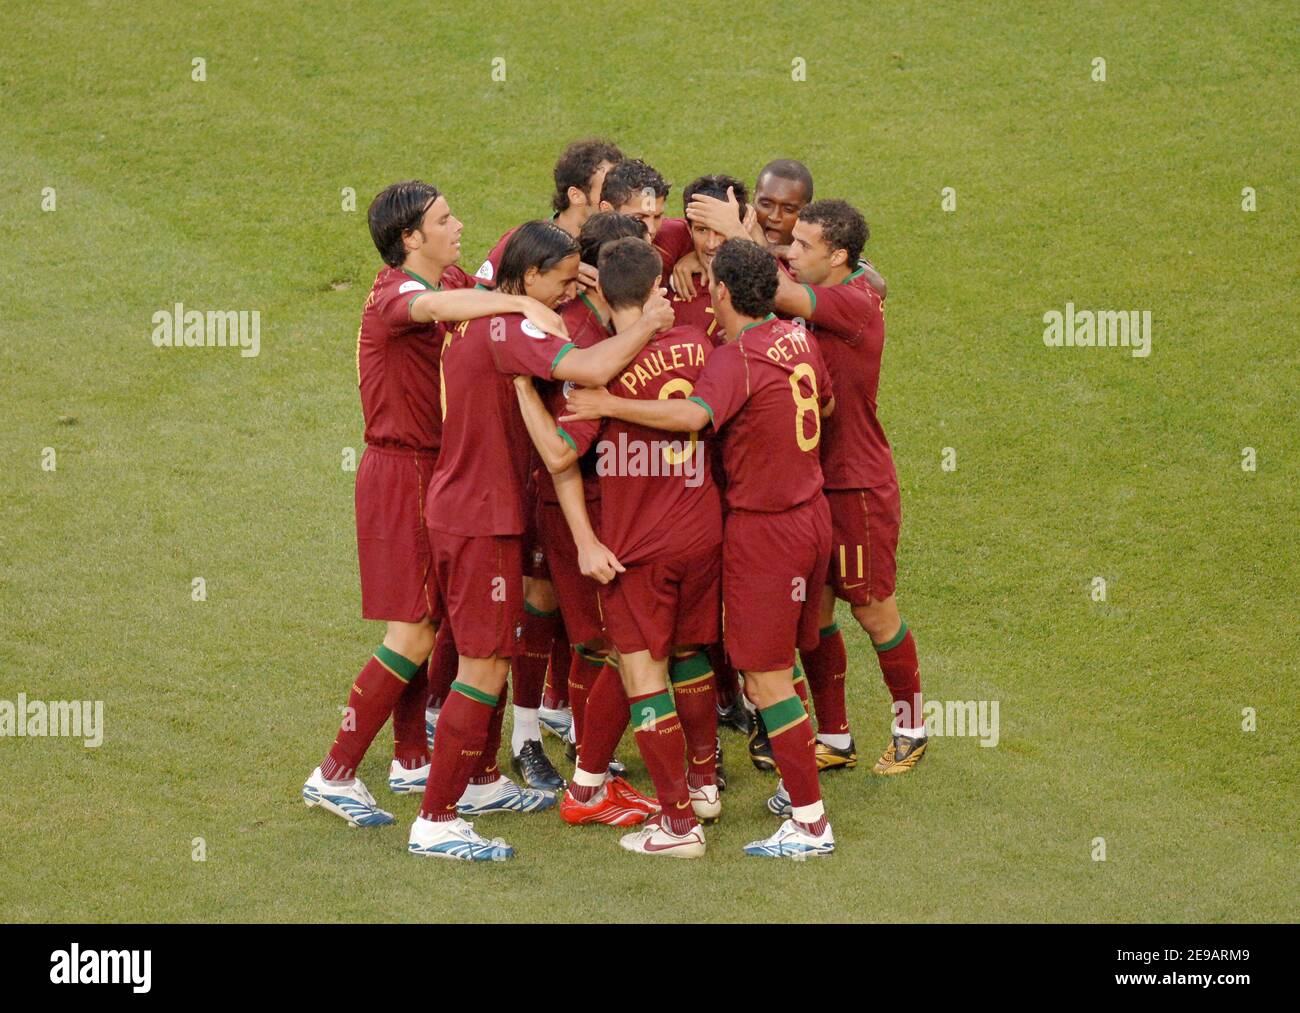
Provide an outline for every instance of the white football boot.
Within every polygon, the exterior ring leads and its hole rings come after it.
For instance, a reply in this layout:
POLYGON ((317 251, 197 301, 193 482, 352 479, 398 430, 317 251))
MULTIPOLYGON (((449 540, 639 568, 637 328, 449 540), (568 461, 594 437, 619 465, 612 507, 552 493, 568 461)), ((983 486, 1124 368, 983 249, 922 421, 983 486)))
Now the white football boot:
POLYGON ((323 778, 321 770, 318 766, 303 785, 302 794, 305 804, 309 807, 320 807, 343 818, 352 827, 373 827, 389 825, 395 822, 393 815, 379 808, 376 801, 357 776, 345 784, 331 784, 323 778))
POLYGON ((793 814, 791 801, 782 780, 779 780, 775 794, 768 799, 766 803, 767 809, 774 815, 784 818, 791 818, 793 814))
POLYGON ((717 822, 720 818, 722 810, 718 786, 714 784, 689 789, 689 797, 697 820, 705 824, 717 822))
POLYGON ((390 772, 388 778, 388 785, 391 791, 397 794, 423 793, 425 789, 430 772, 431 764, 427 763, 421 767, 408 769, 403 767, 395 758, 390 765, 390 772))
POLYGON ((829 823, 821 836, 813 836, 798 826, 793 819, 787 819, 770 838, 749 843, 743 849, 747 855, 760 857, 787 858, 797 861, 829 855, 834 852, 834 839, 829 823))
POLYGON ((573 720, 571 711, 568 707, 552 709, 541 706, 538 711, 538 720, 542 730, 553 735, 562 741, 567 742, 571 732, 573 720))
POLYGON ((702 828, 698 824, 685 835, 674 835, 661 825, 660 820, 652 817, 641 830, 627 834, 620 838, 620 846, 627 851, 659 857, 688 858, 703 857, 706 851, 706 844, 702 828))
POLYGON ((504 775, 500 775, 496 781, 485 785, 468 784, 457 805, 457 811, 462 815, 482 815, 503 812, 526 813, 543 811, 556 805, 557 798, 554 792, 522 787, 504 775))
POLYGON ((448 821, 432 821, 418 817, 412 825, 408 842, 408 851, 416 855, 466 861, 505 861, 515 857, 514 849, 500 838, 486 839, 474 831, 472 823, 460 818, 448 821))

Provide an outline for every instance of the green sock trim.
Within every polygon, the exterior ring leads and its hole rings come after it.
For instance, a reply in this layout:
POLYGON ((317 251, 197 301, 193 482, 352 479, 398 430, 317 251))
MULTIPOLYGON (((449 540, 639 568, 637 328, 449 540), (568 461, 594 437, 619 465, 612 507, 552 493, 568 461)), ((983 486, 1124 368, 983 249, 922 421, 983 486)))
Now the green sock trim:
POLYGON ((634 730, 649 730, 657 722, 675 714, 675 706, 673 698, 667 690, 650 697, 629 702, 630 720, 634 730))
POLYGON ((498 702, 499 696, 480 690, 458 680, 453 682, 450 688, 451 691, 458 692, 472 700, 486 705, 495 708, 498 702))
POLYGON ((419 664, 408 659, 384 645, 382 643, 374 653, 374 658, 404 682, 409 682, 420 668, 419 664))
POLYGON ((807 715, 801 699, 796 695, 760 710, 765 726, 768 730, 769 736, 773 736, 806 719, 807 715))
POLYGON ((819 634, 821 639, 839 632, 838 622, 832 622, 831 624, 820 629, 819 634))
POLYGON ((897 647, 905 638, 908 632, 908 627, 905 621, 901 621, 900 628, 896 635, 887 642, 883 644, 877 644, 873 642, 873 646, 877 653, 883 653, 897 647))
POLYGON ((700 652, 688 656, 673 659, 670 665, 670 680, 674 683, 695 679, 708 674, 712 671, 712 666, 706 653, 700 652))
POLYGON ((805 713, 810 719, 812 717, 811 704, 811 693, 807 678, 797 661, 793 664, 792 679, 792 683, 798 694, 798 687, 801 682, 807 687, 804 694, 799 695, 795 698, 800 701, 805 713))
POLYGON ((546 618, 551 618, 557 616, 559 612, 558 608, 550 611, 542 611, 526 601, 524 603, 524 609, 526 613, 535 616, 546 618))

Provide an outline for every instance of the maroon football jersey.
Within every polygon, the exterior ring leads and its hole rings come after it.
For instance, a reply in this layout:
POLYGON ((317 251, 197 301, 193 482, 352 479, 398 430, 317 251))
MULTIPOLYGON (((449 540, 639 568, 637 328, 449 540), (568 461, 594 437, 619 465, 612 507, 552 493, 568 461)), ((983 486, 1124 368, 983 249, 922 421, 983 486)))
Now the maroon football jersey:
POLYGON ((803 327, 770 314, 765 320, 746 326, 736 338, 713 351, 690 399, 708 410, 721 445, 728 509, 774 513, 798 506, 818 495, 824 485, 818 446, 824 436, 820 409, 831 397, 831 380, 817 346, 803 327))
POLYGON ((672 269, 681 258, 694 250, 690 232, 690 224, 686 219, 666 218, 662 222, 653 242, 660 255, 664 266, 661 275, 661 285, 671 274, 672 269))
POLYGON ((877 393, 884 341, 884 328, 881 296, 869 285, 861 267, 835 286, 805 286, 813 303, 807 329, 818 339, 818 346, 836 386, 836 409, 824 424, 821 456, 826 489, 872 488, 893 481, 895 473, 891 449, 877 417, 877 393))
MULTIPOLYGON (((598 313, 586 295, 582 295, 563 306, 560 311, 573 344, 579 348, 589 347, 613 333, 612 329, 602 322, 598 313)), ((572 386, 571 382, 553 381, 545 382, 537 381, 535 385, 544 404, 559 427, 558 419, 567 412, 565 394, 572 386)), ((585 498, 591 501, 599 498, 599 485, 595 474, 593 454, 587 453, 582 455, 579 462, 583 477, 585 498)), ((538 492, 543 502, 558 505, 553 478, 544 466, 536 470, 538 492)))
POLYGON ((489 288, 494 286, 502 255, 510 239, 521 226, 515 226, 506 231, 492 248, 474 276, 474 281, 481 287, 489 288))
POLYGON ((670 289, 669 298, 674 314, 676 325, 694 327, 703 330, 714 348, 723 343, 724 336, 718 325, 711 298, 706 277, 698 273, 692 277, 697 293, 692 299, 687 299, 670 289))
MULTIPOLYGON (((708 462, 706 445, 694 434, 672 433, 612 419, 565 422, 561 428, 581 454, 594 444, 601 503, 599 537, 624 565, 687 556, 721 543, 721 504, 708 462)), ((656 335, 607 388, 618 397, 647 400, 689 396, 712 348, 706 336, 697 328, 676 327, 656 335)))
POLYGON ((512 378, 519 373, 550 380, 554 366, 574 345, 544 332, 518 313, 469 321, 446 333, 441 365, 443 429, 442 450, 428 489, 425 516, 428 527, 463 536, 516 535, 525 532, 525 494, 533 447, 519 410, 512 378))
POLYGON ((386 266, 379 271, 364 306, 358 334, 356 358, 359 389, 365 426, 364 437, 366 444, 437 452, 440 440, 441 415, 438 403, 438 370, 445 325, 440 322, 417 323, 409 318, 410 303, 424 291, 470 287, 473 280, 456 266, 446 268, 437 286, 411 272, 386 266))

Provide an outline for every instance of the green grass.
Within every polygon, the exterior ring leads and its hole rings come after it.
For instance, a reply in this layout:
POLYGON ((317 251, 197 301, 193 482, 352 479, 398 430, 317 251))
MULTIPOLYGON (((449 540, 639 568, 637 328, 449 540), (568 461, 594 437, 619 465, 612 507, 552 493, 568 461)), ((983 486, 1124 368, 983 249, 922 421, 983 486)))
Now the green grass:
MULTIPOLYGON (((144 4, 17 4, 0 40, 0 365, 5 377, 0 585, 0 699, 103 699, 108 732, 99 750, 64 739, 0 739, 0 919, 11 920, 1293 920, 1300 917, 1296 495, 1300 327, 1296 259, 1300 14, 1287 4, 1186 5, 931 6, 728 9, 680 3, 669 14, 575 17, 565 5, 397 11, 350 5, 197 4, 161 17, 144 4), (768 786, 729 738, 733 783, 706 861, 662 866, 620 853, 612 830, 570 831, 552 817, 482 820, 518 847, 516 862, 482 869, 415 861, 402 852, 416 799, 397 800, 398 827, 361 833, 299 803, 299 785, 330 742, 349 682, 382 634, 360 619, 351 494, 341 448, 362 446, 353 357, 359 309, 376 267, 363 208, 384 183, 416 175, 439 183, 464 221, 469 270, 506 227, 546 211, 551 163, 566 140, 598 131, 656 165, 680 188, 697 173, 727 171, 749 178, 771 156, 805 158, 823 195, 845 196, 865 209, 874 234, 867 250, 890 282, 881 405, 904 489, 899 604, 916 633, 929 697, 1000 701, 1001 744, 939 738, 916 774, 883 782, 862 770, 824 779, 841 853, 826 863, 772 865, 744 858, 738 846, 773 825, 760 808, 768 786), (174 303, 262 311, 262 354, 153 348, 150 315, 174 303), (1044 348, 1042 314, 1070 300, 1080 307, 1153 311, 1154 352, 1044 348), (355 187, 361 212, 340 212, 341 188, 355 187), (1092 577, 1109 580, 1107 602, 1090 600, 1092 577), (1089 80, 1093 56, 1107 59, 1107 82, 1089 80), (1241 210, 1241 187, 1257 188, 1258 211, 1241 210), (957 188, 957 211, 940 211, 943 186, 957 188), (207 82, 190 80, 192 57, 207 59, 207 82), (206 578, 208 601, 190 601, 193 577, 206 578), (42 447, 57 449, 57 472, 40 469, 42 447), (1258 449, 1258 471, 1241 470, 1244 446, 1258 449), (1256 708, 1258 731, 1242 732, 1242 708, 1256 708), (940 470, 942 448, 956 448, 957 471, 940 470), (1107 861, 1090 860, 1092 838, 1106 838, 1107 861), (192 838, 206 839, 207 862, 191 861, 192 838), (57 189, 57 211, 40 211, 45 186, 57 189), (807 60, 807 81, 790 80, 793 57, 807 60), (506 58, 507 81, 490 79, 495 56, 506 58)), ((863 754, 884 747, 888 700, 864 635, 850 633, 850 715, 863 754)), ((361 774, 383 784, 385 731, 361 774)), ((645 784, 630 738, 621 750, 645 784)))

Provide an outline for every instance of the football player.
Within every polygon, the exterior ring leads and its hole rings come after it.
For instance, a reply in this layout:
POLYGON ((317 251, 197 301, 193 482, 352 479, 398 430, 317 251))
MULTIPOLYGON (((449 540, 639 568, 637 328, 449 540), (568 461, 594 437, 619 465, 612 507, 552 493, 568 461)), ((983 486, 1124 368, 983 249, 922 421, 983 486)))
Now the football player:
POLYGON ((711 354, 689 398, 648 401, 612 396, 608 391, 574 391, 569 398, 571 420, 600 416, 678 432, 712 429, 718 434, 727 479, 723 555, 724 639, 729 657, 745 674, 745 690, 762 714, 790 804, 789 817, 772 836, 745 845, 747 855, 800 859, 830 854, 836 846, 820 794, 812 727, 794 681, 796 649, 816 644, 819 601, 815 592, 825 581, 831 538, 830 512, 823 493, 819 448, 823 417, 834 409, 829 376, 815 343, 800 324, 777 319, 773 312, 778 272, 775 261, 762 246, 746 239, 730 239, 720 247, 711 266, 711 299, 728 342, 711 354))
POLYGON ((391 713, 397 746, 388 785, 398 793, 422 790, 429 770, 423 718, 429 658, 440 614, 421 505, 436 460, 441 436, 441 419, 436 397, 440 353, 447 321, 472 319, 505 312, 523 313, 541 333, 565 334, 565 327, 554 311, 525 295, 484 292, 468 288, 469 278, 456 266, 463 226, 436 187, 416 180, 392 184, 375 197, 367 213, 371 236, 385 264, 378 273, 364 307, 358 335, 357 369, 367 445, 357 473, 355 500, 363 617, 387 623, 383 641, 354 681, 342 724, 329 752, 305 783, 302 794, 307 805, 334 813, 355 826, 382 826, 394 822, 355 774, 363 755, 391 713))
MULTIPOLYGON (((439 594, 455 635, 459 658, 458 674, 443 704, 420 815, 411 827, 408 848, 412 854, 471 861, 506 860, 515 850, 499 839, 486 840, 461 816, 482 813, 539 811, 555 804, 554 794, 518 787, 496 768, 495 751, 500 732, 503 690, 523 609, 523 540, 529 508, 527 487, 532 448, 512 388, 512 377, 519 374, 586 384, 605 384, 637 353, 669 312, 663 294, 655 293, 646 320, 626 332, 584 348, 544 330, 517 311, 468 322, 445 338, 440 373, 443 435, 438 464, 429 483, 424 510, 439 594)), ((498 293, 527 297, 553 308, 576 297, 580 249, 574 239, 551 221, 528 222, 512 236, 503 253, 497 279, 498 293)))

